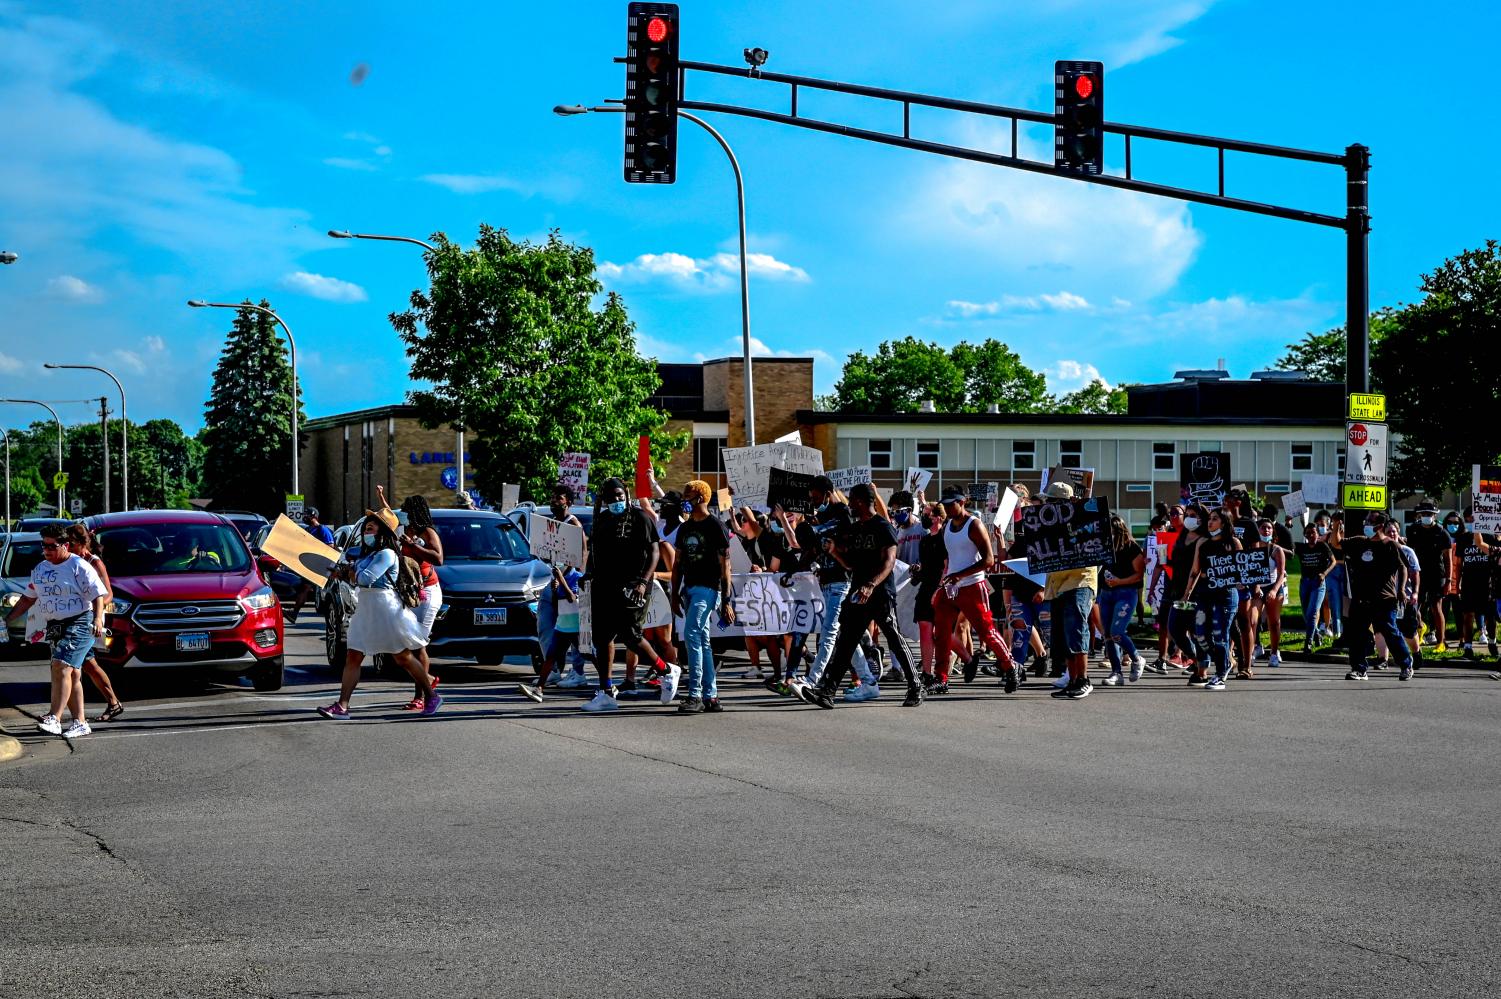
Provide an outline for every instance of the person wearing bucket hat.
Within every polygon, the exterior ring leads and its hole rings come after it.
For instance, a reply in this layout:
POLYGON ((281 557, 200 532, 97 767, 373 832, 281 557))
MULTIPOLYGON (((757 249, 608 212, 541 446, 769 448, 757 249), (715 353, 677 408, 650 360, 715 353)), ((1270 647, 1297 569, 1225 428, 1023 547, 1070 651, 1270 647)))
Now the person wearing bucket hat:
POLYGON ((366 512, 353 565, 335 570, 358 588, 359 598, 347 631, 347 651, 338 700, 317 710, 322 717, 340 721, 350 717, 350 704, 366 655, 389 654, 412 678, 423 697, 422 715, 432 715, 440 708, 443 700, 434 688, 432 678, 412 652, 426 643, 419 621, 396 593, 400 569, 397 516, 389 509, 366 512))
MULTIPOLYGON (((1087 697, 1093 690, 1087 676, 1087 661, 1090 637, 1089 622, 1098 581, 1098 566, 1048 572, 1044 599, 1051 601, 1051 648, 1055 663, 1061 658, 1066 669, 1067 683, 1053 691, 1053 697, 1072 699, 1087 697)), ((1075 499, 1075 493, 1071 483, 1055 480, 1044 491, 1045 500, 1068 501, 1075 499)))

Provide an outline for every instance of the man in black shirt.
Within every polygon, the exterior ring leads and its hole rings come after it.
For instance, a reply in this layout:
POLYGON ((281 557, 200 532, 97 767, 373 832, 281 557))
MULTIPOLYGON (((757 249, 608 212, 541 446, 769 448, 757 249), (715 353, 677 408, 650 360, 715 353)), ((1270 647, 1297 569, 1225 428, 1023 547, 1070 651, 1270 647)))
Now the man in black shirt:
POLYGON ((708 512, 710 486, 701 479, 686 484, 682 496, 692 507, 691 513, 678 528, 676 535, 676 559, 673 566, 671 603, 674 614, 683 616, 685 622, 683 638, 689 666, 689 696, 678 709, 680 713, 717 712, 722 710, 717 694, 717 677, 711 643, 710 620, 716 608, 722 608, 721 613, 727 623, 734 622, 729 557, 730 541, 724 526, 708 512))
POLYGON ((1384 513, 1372 512, 1365 517, 1364 536, 1344 539, 1343 546, 1350 599, 1347 636, 1351 669, 1346 678, 1350 680, 1367 680, 1367 659, 1374 646, 1372 631, 1383 635, 1389 654, 1400 664, 1399 680, 1408 681, 1413 676, 1412 655, 1398 627, 1398 613, 1406 594, 1408 566, 1396 542, 1382 536, 1389 519, 1384 513))
POLYGON ((900 668, 908 688, 904 706, 919 706, 923 699, 923 687, 919 684, 903 639, 895 624, 896 585, 893 576, 899 539, 890 523, 874 513, 875 492, 869 482, 853 485, 848 498, 853 520, 832 538, 823 538, 824 547, 850 573, 852 589, 839 610, 838 635, 827 667, 811 701, 826 710, 834 707, 834 697, 863 635, 874 621, 887 641, 890 654, 900 668))
MULTIPOLYGON (((838 500, 832 482, 827 476, 818 475, 809 488, 810 505, 814 508, 810 520, 798 526, 795 536, 798 546, 817 574, 824 606, 823 625, 814 659, 805 680, 790 680, 789 685, 797 696, 809 701, 820 684, 843 626, 841 609, 850 591, 850 574, 825 541, 845 531, 852 523, 849 505, 838 500)), ((863 653, 857 648, 854 657, 855 670, 861 681, 861 692, 878 691, 877 682, 863 653)), ((802 645, 795 637, 794 647, 802 645)), ((796 658, 788 660, 790 665, 796 663, 796 658)))
POLYGON ((670 669, 646 640, 642 630, 646 615, 650 586, 659 556, 659 536, 655 521, 636 505, 627 503, 624 482, 613 476, 602 483, 598 496, 599 508, 592 523, 586 570, 591 596, 591 628, 600 688, 595 698, 583 706, 588 711, 610 711, 618 707, 611 677, 615 641, 619 640, 637 654, 642 662, 653 663, 650 675, 662 678, 662 703, 671 703, 682 670, 674 664, 670 669))
POLYGON ((1446 623, 1442 599, 1450 592, 1451 565, 1453 541, 1448 532, 1437 523, 1437 510, 1433 503, 1424 501, 1415 508, 1416 520, 1407 532, 1408 544, 1418 557, 1421 577, 1420 612, 1429 620, 1440 652, 1446 647, 1445 636, 1446 623))

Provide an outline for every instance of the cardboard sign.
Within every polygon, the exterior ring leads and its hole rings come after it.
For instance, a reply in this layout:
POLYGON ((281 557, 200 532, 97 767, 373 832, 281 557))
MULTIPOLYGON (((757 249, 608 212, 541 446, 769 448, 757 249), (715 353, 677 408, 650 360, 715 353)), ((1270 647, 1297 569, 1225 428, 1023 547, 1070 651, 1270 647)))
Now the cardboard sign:
POLYGON ((262 544, 262 551, 302 578, 320 587, 327 585, 329 569, 341 559, 338 551, 326 545, 300 526, 284 515, 280 515, 262 544))
POLYGON ((868 465, 858 465, 846 468, 836 469, 826 473, 833 484, 835 489, 847 494, 849 490, 853 485, 872 482, 872 467, 868 465))
POLYGON ((1107 564, 1113 559, 1110 547, 1109 505, 1102 496, 1069 500, 1045 499, 1041 504, 1024 507, 1017 528, 1017 537, 1026 542, 1028 569, 1032 575, 1107 564))
POLYGON ((1181 498, 1185 503, 1196 502, 1212 508, 1223 504, 1231 472, 1229 452, 1194 452, 1180 454, 1180 474, 1181 498))
POLYGON ((1069 483, 1074 490, 1075 498, 1091 496, 1095 478, 1095 469, 1091 467, 1087 468, 1078 468, 1062 466, 1056 466, 1043 472, 1039 493, 1044 491, 1052 481, 1064 481, 1069 483))
POLYGON ((1289 516, 1297 517, 1301 516, 1305 518, 1308 510, 1308 506, 1303 490, 1296 490, 1285 494, 1283 501, 1283 510, 1289 516))
POLYGON ((557 566, 567 566, 582 567, 584 560, 584 533, 581 527, 533 514, 528 520, 528 540, 533 554, 544 561, 557 566))
POLYGON ((925 491, 933 476, 933 471, 916 467, 908 467, 904 480, 904 488, 915 495, 925 491))
POLYGON ((1334 505, 1340 502, 1340 493, 1338 476, 1328 474, 1306 475, 1302 480, 1301 491, 1306 502, 1327 505, 1334 505))
POLYGON ((512 510, 518 507, 520 502, 520 485, 512 483, 503 483, 502 490, 502 498, 501 509, 504 511, 512 510))
POLYGON ((1211 590, 1221 590, 1248 586, 1269 585, 1274 577, 1274 570, 1268 549, 1259 549, 1252 551, 1241 551, 1222 554, 1210 554, 1200 551, 1201 580, 1211 590))
POLYGON ((715 509, 720 512, 728 512, 732 506, 732 491, 728 488, 722 488, 716 491, 715 502, 715 509))
POLYGON ((740 448, 724 448, 722 454, 726 477, 736 504, 760 510, 767 510, 768 471, 774 468, 811 475, 823 474, 823 456, 820 450, 789 443, 774 443, 740 448))
POLYGON ((635 470, 635 493, 637 499, 653 499, 652 490, 653 473, 650 455, 650 441, 648 436, 640 436, 638 443, 638 452, 635 470))
POLYGON ((814 512, 809 496, 809 489, 813 484, 815 476, 785 470, 780 468, 768 469, 768 488, 766 502, 769 507, 781 506, 785 512, 806 514, 814 512))
POLYGON ((1019 495, 1008 486, 1003 492, 993 522, 994 526, 1005 531, 1014 523, 1016 511, 1020 501, 1019 495))
POLYGON ((587 492, 590 461, 590 453, 569 452, 565 454, 559 464, 558 482, 569 486, 573 491, 576 500, 581 501, 587 492))

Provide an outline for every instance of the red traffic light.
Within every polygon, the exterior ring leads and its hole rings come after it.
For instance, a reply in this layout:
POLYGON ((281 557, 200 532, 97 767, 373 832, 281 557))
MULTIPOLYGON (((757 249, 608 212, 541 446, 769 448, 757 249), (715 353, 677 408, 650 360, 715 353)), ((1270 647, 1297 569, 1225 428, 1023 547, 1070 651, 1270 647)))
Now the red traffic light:
POLYGON ((1080 99, 1087 99, 1093 94, 1095 87, 1094 82, 1092 77, 1086 74, 1081 74, 1075 78, 1074 85, 1075 92, 1080 99))
POLYGON ((646 32, 648 39, 653 43, 661 43, 668 37, 670 26, 667 20, 661 17, 653 17, 648 22, 646 32))

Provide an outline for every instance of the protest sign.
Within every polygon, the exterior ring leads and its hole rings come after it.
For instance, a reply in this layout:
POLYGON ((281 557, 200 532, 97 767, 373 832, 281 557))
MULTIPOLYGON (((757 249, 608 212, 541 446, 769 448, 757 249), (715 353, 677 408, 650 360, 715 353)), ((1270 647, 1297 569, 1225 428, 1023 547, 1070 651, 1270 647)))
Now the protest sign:
POLYGON ((1496 494, 1501 495, 1501 466, 1481 465, 1477 464, 1472 466, 1472 491, 1477 494, 1496 494))
POLYGON ((1019 495, 1008 486, 1002 493, 993 523, 996 527, 1001 528, 1003 532, 1010 529, 1015 520, 1015 513, 1020 501, 1019 495))
POLYGON ((1184 502, 1196 502, 1212 507, 1223 505, 1227 482, 1231 473, 1229 452, 1194 452, 1180 454, 1180 475, 1181 497, 1184 502))
POLYGON ((1052 481, 1066 481, 1073 487, 1076 498, 1091 496, 1095 478, 1095 469, 1091 467, 1087 468, 1056 466, 1044 471, 1039 491, 1044 491, 1052 481))
POLYGON ((528 540, 533 554, 542 560, 558 566, 582 567, 584 559, 584 533, 581 527, 533 514, 528 520, 528 540))
POLYGON ((1027 558, 1005 559, 1000 563, 1013 572, 1039 586, 1046 586, 1047 576, 1045 572, 1034 573, 1029 570, 1027 558))
POLYGON ((501 509, 504 511, 509 511, 514 509, 519 506, 520 500, 520 485, 513 483, 503 483, 501 509))
POLYGON ((1472 495, 1474 529, 1479 532, 1493 534, 1501 533, 1501 492, 1477 492, 1472 495))
POLYGON ((1304 517, 1305 523, 1308 506, 1303 490, 1296 490, 1286 494, 1283 501, 1283 509, 1287 515, 1295 517, 1304 517))
POLYGON ((767 506, 780 506, 785 512, 806 514, 814 512, 809 496, 809 489, 813 484, 815 476, 791 471, 780 468, 770 468, 768 474, 767 506))
POLYGON ((793 574, 788 587, 781 586, 783 575, 779 573, 747 573, 732 575, 736 621, 734 625, 722 628, 715 624, 713 637, 757 636, 778 636, 796 632, 807 633, 820 632, 823 627, 824 605, 821 591, 815 575, 808 573, 793 574))
POLYGON ((579 649, 582 654, 592 656, 594 648, 592 632, 592 598, 590 592, 591 582, 582 580, 576 588, 578 599, 579 629, 579 649))
POLYGON ((715 500, 715 509, 721 512, 728 512, 732 506, 732 494, 730 488, 722 488, 716 491, 715 500))
POLYGON ((1301 490, 1305 502, 1332 505, 1339 503, 1339 480, 1337 475, 1317 474, 1304 476, 1301 485, 1301 490))
POLYGON ((570 452, 564 455, 559 465, 558 481, 572 489, 576 500, 581 501, 587 492, 590 460, 590 453, 570 452))
POLYGON ((1237 551, 1220 554, 1210 554, 1201 550, 1200 555, 1201 578, 1210 590, 1222 590, 1247 586, 1268 585, 1272 582, 1274 571, 1268 549, 1259 549, 1251 551, 1237 551))
POLYGON ((995 511, 999 504, 999 485, 994 482, 982 483, 968 483, 965 487, 966 494, 972 502, 971 506, 973 510, 995 511))
POLYGON ((835 469, 826 473, 835 489, 847 494, 850 488, 855 484, 872 482, 872 469, 870 465, 858 465, 845 468, 835 469))
POLYGON ((1146 563, 1144 569, 1144 577, 1146 592, 1144 597, 1146 605, 1156 613, 1161 606, 1170 574, 1169 557, 1178 536, 1176 532, 1157 532, 1146 535, 1145 542, 1146 563))
POLYGON ((653 472, 650 455, 650 439, 646 436, 640 436, 638 442, 638 452, 635 470, 635 494, 637 499, 646 498, 653 498, 652 488, 653 472))
POLYGON ((1045 499, 1041 504, 1024 507, 1017 528, 1018 538, 1026 543, 1029 573, 1035 574, 1101 565, 1111 562, 1109 514, 1108 502, 1101 496, 1077 499, 1045 499))
POLYGON ((773 443, 782 444, 788 444, 801 445, 801 436, 799 430, 795 430, 775 439, 773 443))
POLYGON ((733 492, 736 505, 762 510, 767 509, 768 472, 772 467, 812 475, 823 473, 822 454, 820 450, 790 443, 774 443, 747 447, 722 449, 723 462, 729 487, 733 492))
POLYGON ((904 488, 915 495, 920 492, 924 492, 932 478, 933 471, 916 467, 908 467, 904 480, 904 488))
POLYGON ((279 515, 271 530, 261 545, 261 550, 304 579, 320 587, 326 586, 329 569, 341 558, 339 552, 323 543, 285 515, 279 515))

